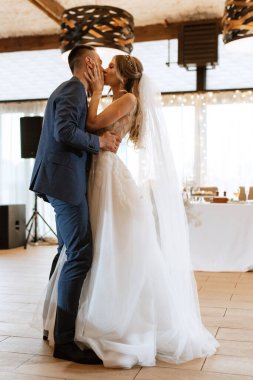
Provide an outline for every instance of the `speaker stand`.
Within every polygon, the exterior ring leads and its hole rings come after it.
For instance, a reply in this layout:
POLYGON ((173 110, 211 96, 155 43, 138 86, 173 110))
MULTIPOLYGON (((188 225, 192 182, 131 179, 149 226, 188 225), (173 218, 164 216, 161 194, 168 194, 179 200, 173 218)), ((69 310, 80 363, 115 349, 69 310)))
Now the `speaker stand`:
POLYGON ((37 208, 37 194, 35 194, 35 198, 33 212, 29 220, 26 225, 26 230, 28 230, 28 234, 25 242, 24 249, 26 249, 33 226, 34 226, 34 235, 32 240, 30 241, 35 244, 41 241, 44 239, 41 237, 39 239, 38 234, 38 218, 42 218, 41 219, 47 226, 56 237, 58 236, 56 234, 51 227, 46 221, 44 218, 39 212, 37 208))

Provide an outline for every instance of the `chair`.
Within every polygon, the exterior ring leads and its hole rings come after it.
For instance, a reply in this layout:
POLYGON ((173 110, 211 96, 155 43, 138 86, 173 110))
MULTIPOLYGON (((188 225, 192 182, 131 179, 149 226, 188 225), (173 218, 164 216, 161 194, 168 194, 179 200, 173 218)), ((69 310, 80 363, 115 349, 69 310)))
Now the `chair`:
POLYGON ((212 195, 216 195, 216 194, 218 191, 218 187, 212 186, 208 187, 200 187, 200 191, 209 192, 213 193, 212 194, 212 195))
POLYGON ((253 187, 249 187, 248 198, 248 200, 253 200, 253 187))

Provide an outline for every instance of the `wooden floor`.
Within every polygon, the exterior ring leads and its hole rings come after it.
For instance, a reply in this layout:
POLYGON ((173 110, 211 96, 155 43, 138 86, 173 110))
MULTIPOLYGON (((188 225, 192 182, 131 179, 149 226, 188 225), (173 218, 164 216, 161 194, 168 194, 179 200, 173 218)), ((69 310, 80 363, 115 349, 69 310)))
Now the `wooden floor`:
POLYGON ((159 362, 156 367, 148 368, 137 367, 129 370, 106 369, 101 366, 92 366, 80 365, 65 361, 53 359, 51 349, 41 338, 41 333, 30 326, 31 320, 36 303, 41 296, 46 285, 49 268, 53 256, 56 250, 56 246, 38 247, 28 246, 27 251, 22 248, 0 251, 0 380, 46 380, 50 379, 117 380, 195 380, 199 379, 210 380, 253 380, 253 273, 214 273, 200 272, 196 273, 203 320, 208 329, 216 336, 220 343, 220 347, 216 355, 206 359, 199 359, 180 365, 171 365, 159 362))

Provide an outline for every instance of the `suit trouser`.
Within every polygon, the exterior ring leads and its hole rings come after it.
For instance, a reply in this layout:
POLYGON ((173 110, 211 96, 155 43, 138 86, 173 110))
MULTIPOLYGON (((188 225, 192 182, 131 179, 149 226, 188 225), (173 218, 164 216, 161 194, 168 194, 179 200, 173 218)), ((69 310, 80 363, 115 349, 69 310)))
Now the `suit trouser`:
POLYGON ((49 281, 50 280, 53 274, 58 262, 60 254, 64 246, 64 242, 61 236, 61 235, 56 219, 56 227, 58 243, 57 254, 55 255, 51 265, 49 277, 49 281))
POLYGON ((92 258, 92 238, 89 220, 87 200, 85 196, 80 205, 76 206, 70 204, 48 196, 48 198, 55 211, 57 228, 60 234, 60 238, 65 243, 67 259, 63 266, 59 279, 58 286, 58 291, 57 308, 54 335, 55 342, 58 344, 63 344, 74 340, 75 332, 75 322, 78 310, 80 295, 84 279, 91 266, 92 258))

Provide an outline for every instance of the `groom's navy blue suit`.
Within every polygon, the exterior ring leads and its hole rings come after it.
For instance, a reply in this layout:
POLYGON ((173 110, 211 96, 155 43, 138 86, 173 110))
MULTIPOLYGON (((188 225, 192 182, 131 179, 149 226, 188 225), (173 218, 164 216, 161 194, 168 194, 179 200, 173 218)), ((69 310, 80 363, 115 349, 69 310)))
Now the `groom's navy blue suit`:
POLYGON ((85 126, 87 111, 87 100, 84 86, 77 77, 73 77, 68 81, 64 82, 53 92, 48 101, 44 117, 42 130, 31 181, 30 189, 51 203, 54 208, 56 215, 57 234, 59 243, 59 251, 64 244, 66 248, 67 259, 61 272, 58 288, 58 299, 56 320, 54 334, 56 343, 63 344, 74 340, 76 318, 81 290, 84 279, 91 265, 92 257, 92 240, 89 222, 89 215, 86 195, 87 175, 91 153, 99 153, 99 140, 97 136, 85 132, 85 126))

